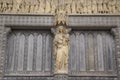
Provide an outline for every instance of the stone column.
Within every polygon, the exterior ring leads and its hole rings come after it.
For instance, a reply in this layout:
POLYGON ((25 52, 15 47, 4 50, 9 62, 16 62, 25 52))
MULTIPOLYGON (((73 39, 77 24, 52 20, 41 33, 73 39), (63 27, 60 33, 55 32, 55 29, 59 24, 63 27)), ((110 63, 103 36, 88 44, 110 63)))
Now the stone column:
POLYGON ((3 26, 5 25, 0 25, 0 80, 2 80, 4 75, 4 71, 5 59, 6 45, 7 36, 11 29, 6 27, 3 26))
POLYGON ((118 78, 118 80, 120 80, 120 28, 112 28, 111 31, 115 38, 115 51, 116 49, 115 53, 116 52, 115 56, 116 56, 117 65, 115 65, 117 70, 118 78))
POLYGON ((117 38, 116 42, 117 46, 116 50, 117 54, 117 62, 118 74, 118 80, 120 80, 120 26, 119 24, 119 29, 118 27, 116 34, 117 34, 116 38, 117 36, 116 40, 117 38))
POLYGON ((2 56, 3 52, 2 47, 3 36, 3 32, 4 28, 3 30, 4 26, 2 25, 0 25, 0 80, 2 80, 3 72, 3 54, 2 56))

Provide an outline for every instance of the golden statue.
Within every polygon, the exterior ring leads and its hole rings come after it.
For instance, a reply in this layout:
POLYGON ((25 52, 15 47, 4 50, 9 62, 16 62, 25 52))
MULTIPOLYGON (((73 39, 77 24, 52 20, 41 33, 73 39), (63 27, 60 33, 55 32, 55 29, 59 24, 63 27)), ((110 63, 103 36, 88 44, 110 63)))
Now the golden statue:
POLYGON ((58 0, 51 0, 51 4, 50 2, 51 6, 51 12, 49 13, 55 14, 56 12, 56 8, 58 4, 58 0))
POLYGON ((97 5, 97 0, 92 0, 92 10, 91 8, 92 12, 92 13, 96 14, 98 12, 97 5))
POLYGON ((35 3, 33 0, 30 0, 30 13, 34 13, 35 12, 35 8, 34 10, 36 4, 35 3))
POLYGON ((24 7, 25 5, 24 11, 25 13, 29 13, 30 11, 30 5, 28 1, 26 0, 24 0, 24 5, 25 3, 24 7))
POLYGON ((54 51, 55 65, 55 73, 58 74, 65 73, 63 74, 68 73, 68 60, 69 46, 69 41, 70 41, 69 37, 69 33, 70 29, 66 29, 65 27, 61 26, 59 26, 56 30, 54 41, 54 51))
POLYGON ((65 8, 67 13, 70 14, 71 14, 71 6, 72 0, 65 0, 65 8))
POLYGON ((39 0, 39 8, 37 12, 38 13, 44 13, 45 11, 45 1, 43 0, 39 0))
POLYGON ((116 6, 117 14, 119 14, 120 12, 120 0, 118 0, 117 4, 116 2, 116 6))
POLYGON ((13 1, 11 0, 6 0, 6 5, 7 3, 6 8, 7 9, 3 12, 8 13, 12 11, 12 7, 13 1))
POLYGON ((5 12, 7 9, 7 1, 5 0, 1 0, 3 1, 2 6, 2 12, 5 12))
POLYGON ((2 1, 0 1, 0 12, 2 12, 2 1))
POLYGON ((25 10, 25 5, 26 7, 25 0, 22 0, 20 6, 19 13, 26 13, 25 10))
POLYGON ((45 7, 45 13, 50 13, 51 9, 50 1, 46 0, 45 4, 46 2, 45 7))
POLYGON ((37 0, 34 8, 34 14, 35 12, 36 14, 39 9, 39 2, 37 0))
POLYGON ((103 13, 103 0, 97 0, 98 8, 98 13, 103 13))
POLYGON ((72 13, 76 14, 74 13, 78 12, 76 10, 76 1, 73 0, 71 6, 72 13))
POLYGON ((115 0, 109 0, 108 7, 109 5, 109 13, 116 13, 116 5, 117 1, 115 0))
POLYGON ((88 9, 87 8, 87 0, 82 1, 84 2, 83 7, 83 13, 86 14, 88 9))
POLYGON ((87 13, 91 14, 92 13, 91 9, 92 11, 92 2, 93 1, 89 0, 87 2, 87 13))
POLYGON ((20 9, 20 5, 22 1, 23 0, 13 0, 13 13, 17 13, 20 9))
POLYGON ((103 5, 103 13, 108 13, 109 12, 108 5, 109 0, 104 0, 103 5))
POLYGON ((83 14, 84 12, 84 3, 85 1, 84 0, 80 0, 80 4, 79 8, 80 10, 80 14, 83 14))
POLYGON ((76 3, 76 9, 77 13, 81 13, 81 8, 82 10, 81 5, 81 4, 80 0, 76 3))
POLYGON ((17 12, 19 8, 19 4, 21 4, 16 1, 18 0, 13 0, 13 7, 12 11, 13 13, 17 13, 17 12))

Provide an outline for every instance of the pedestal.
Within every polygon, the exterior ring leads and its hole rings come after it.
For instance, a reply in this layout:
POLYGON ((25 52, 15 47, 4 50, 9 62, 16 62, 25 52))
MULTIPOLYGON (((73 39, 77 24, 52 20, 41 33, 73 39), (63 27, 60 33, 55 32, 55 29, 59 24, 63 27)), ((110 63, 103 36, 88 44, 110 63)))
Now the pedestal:
POLYGON ((68 80, 68 75, 66 74, 55 74, 54 76, 54 80, 68 80))

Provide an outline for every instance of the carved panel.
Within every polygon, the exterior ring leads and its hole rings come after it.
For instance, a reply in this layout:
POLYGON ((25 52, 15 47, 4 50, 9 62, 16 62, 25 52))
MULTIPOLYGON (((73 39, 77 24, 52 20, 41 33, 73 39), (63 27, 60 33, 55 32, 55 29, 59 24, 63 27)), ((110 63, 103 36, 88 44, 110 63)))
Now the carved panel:
POLYGON ((108 31, 73 31, 71 34, 71 40, 69 41, 71 41, 70 45, 71 43, 70 55, 69 55, 70 57, 69 62, 70 66, 71 74, 75 75, 76 73, 76 75, 83 74, 85 75, 90 73, 92 75, 96 74, 97 76, 97 73, 103 73, 103 75, 107 74, 111 75, 115 73, 116 72, 115 68, 116 70, 115 54, 116 56, 115 49, 115 44, 114 39, 110 32, 108 31))
POLYGON ((52 53, 52 36, 50 32, 48 31, 34 31, 20 30, 16 31, 18 30, 13 30, 12 33, 9 34, 7 42, 7 58, 6 56, 7 61, 5 73, 7 75, 25 75, 23 74, 28 75, 33 74, 33 75, 37 74, 38 75, 51 75, 52 69, 52 55, 51 57, 52 53))

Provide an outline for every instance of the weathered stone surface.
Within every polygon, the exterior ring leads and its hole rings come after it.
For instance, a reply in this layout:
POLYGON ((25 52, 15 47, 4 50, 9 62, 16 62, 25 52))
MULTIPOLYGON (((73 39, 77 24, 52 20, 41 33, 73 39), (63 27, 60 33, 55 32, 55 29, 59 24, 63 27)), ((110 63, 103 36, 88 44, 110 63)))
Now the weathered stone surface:
MULTIPOLYGON (((44 77, 41 76, 37 77, 33 76, 27 77, 21 76, 23 77, 16 76, 12 77, 14 76, 9 77, 4 75, 4 70, 5 70, 4 66, 5 62, 4 61, 6 52, 6 41, 7 37, 6 36, 7 32, 5 30, 6 27, 10 27, 12 29, 49 29, 49 31, 51 27, 54 27, 53 22, 53 15, 20 15, 0 15, 0 79, 3 80, 54 80, 54 76, 53 75, 44 77)), ((73 30, 75 29, 79 29, 79 30, 83 29, 88 30, 88 29, 92 29, 101 30, 99 29, 105 30, 109 30, 113 28, 115 28, 116 29, 115 34, 116 52, 115 50, 116 57, 115 59, 117 63, 116 66, 117 66, 116 69, 118 73, 115 73, 119 76, 110 76, 100 77, 99 75, 94 77, 88 75, 89 77, 72 76, 72 77, 68 75, 68 77, 67 75, 68 80, 119 80, 120 78, 120 59, 119 61, 120 55, 120 16, 116 16, 110 15, 107 16, 103 15, 86 15, 75 15, 77 16, 70 15, 69 18, 69 26, 67 26, 73 29, 73 30)))

